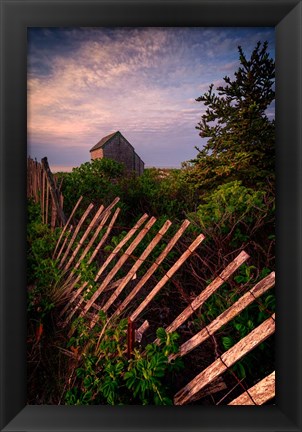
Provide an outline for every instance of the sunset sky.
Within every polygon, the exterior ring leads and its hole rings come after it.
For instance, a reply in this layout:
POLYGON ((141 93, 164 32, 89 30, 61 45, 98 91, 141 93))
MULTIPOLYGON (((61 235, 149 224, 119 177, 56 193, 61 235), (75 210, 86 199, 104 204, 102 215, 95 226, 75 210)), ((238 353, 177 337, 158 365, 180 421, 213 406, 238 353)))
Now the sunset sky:
POLYGON ((203 142, 195 128, 204 110, 202 103, 194 100, 208 90, 210 84, 221 85, 225 75, 232 77, 238 66, 238 44, 248 57, 258 41, 269 41, 269 54, 275 58, 275 39, 274 28, 143 28, 32 28, 28 30, 28 155, 39 160, 46 155, 53 171, 68 170, 90 160, 89 150, 104 136, 118 130, 128 139, 147 166, 168 167, 179 167, 181 162, 194 158, 197 153, 195 146, 202 147, 203 142))

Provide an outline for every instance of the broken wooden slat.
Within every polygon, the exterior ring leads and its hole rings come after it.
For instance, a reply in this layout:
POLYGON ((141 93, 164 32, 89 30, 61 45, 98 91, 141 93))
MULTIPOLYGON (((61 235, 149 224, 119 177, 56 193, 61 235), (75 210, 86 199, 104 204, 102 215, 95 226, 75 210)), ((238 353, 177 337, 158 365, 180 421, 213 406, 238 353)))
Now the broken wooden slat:
POLYGON ((244 356, 273 334, 275 330, 275 314, 274 314, 257 327, 222 355, 178 392, 174 397, 174 405, 182 405, 188 403, 194 395, 208 384, 214 381, 219 376, 244 356))
POLYGON ((91 202, 87 208, 76 227, 73 234, 66 251, 60 263, 60 267, 61 267, 66 259, 74 241, 82 225, 86 219, 88 215, 94 206, 91 202))
POLYGON ((177 232, 172 238, 167 245, 160 255, 145 274, 135 287, 113 314, 113 316, 119 315, 127 306, 129 304, 158 268, 159 266, 167 256, 172 249, 175 245, 186 229, 190 224, 189 220, 185 220, 180 228, 177 232))
POLYGON ((53 258, 54 258, 59 245, 64 234, 67 228, 79 205, 82 200, 83 196, 80 196, 80 197, 77 202, 72 211, 65 225, 64 226, 62 231, 58 240, 53 254, 53 258))
POLYGON ((106 312, 108 309, 117 298, 123 290, 127 284, 133 277, 142 264, 162 238, 163 236, 168 230, 172 224, 168 219, 141 255, 136 261, 125 277, 121 283, 115 291, 111 296, 103 307, 103 310, 106 312))
POLYGON ((166 283, 174 274, 195 250, 205 238, 203 234, 200 234, 192 243, 176 262, 170 269, 162 278, 148 295, 145 299, 132 314, 130 318, 133 322, 146 307, 154 297, 166 283))
POLYGON ((275 395, 275 371, 269 375, 252 387, 235 399, 227 405, 262 405, 272 399, 275 395))
POLYGON ((154 224, 156 222, 156 218, 152 217, 146 225, 137 236, 130 245, 118 261, 113 268, 108 274, 100 286, 90 299, 85 306, 83 311, 82 311, 80 316, 83 316, 90 308, 93 302, 95 302, 102 292, 110 282, 115 275, 120 269, 144 237, 154 224))
POLYGON ((78 243, 76 247, 73 251, 69 260, 66 264, 64 268, 64 272, 68 269, 75 258, 79 250, 91 231, 94 227, 97 220, 104 209, 104 205, 101 205, 84 233, 78 243))
POLYGON ((262 295, 275 284, 275 272, 272 272, 258 283, 250 290, 246 293, 236 302, 208 325, 180 346, 179 352, 170 356, 169 362, 179 356, 183 356, 187 354, 206 340, 241 312, 254 301, 262 295))
POLYGON ((139 342, 140 343, 142 339, 142 337, 144 333, 149 327, 149 323, 146 319, 143 324, 137 329, 135 331, 135 341, 139 342))
MULTIPOLYGON (((199 308, 200 308, 205 301, 224 283, 225 283, 230 276, 250 257, 246 252, 242 251, 221 273, 221 274, 214 279, 214 281, 209 284, 184 310, 166 329, 167 332, 173 332, 181 325, 199 308)), ((155 343, 159 342, 156 339, 155 343)))

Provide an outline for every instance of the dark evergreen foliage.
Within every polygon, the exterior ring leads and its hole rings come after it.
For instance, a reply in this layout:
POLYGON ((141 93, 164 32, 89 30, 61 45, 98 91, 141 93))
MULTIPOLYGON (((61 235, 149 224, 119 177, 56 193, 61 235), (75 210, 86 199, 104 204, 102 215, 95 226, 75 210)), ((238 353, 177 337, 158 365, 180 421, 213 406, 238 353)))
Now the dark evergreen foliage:
POLYGON ((275 151, 275 121, 268 118, 267 110, 275 98, 274 84, 275 70, 275 64, 267 52, 268 44, 258 42, 249 59, 247 59, 241 47, 238 48, 239 52, 240 66, 234 75, 233 81, 229 76, 224 77, 225 85, 217 88, 218 94, 214 93, 212 84, 207 92, 195 100, 205 103, 206 110, 196 128, 200 131, 199 135, 203 138, 208 138, 206 145, 199 152, 197 158, 193 161, 193 168, 191 174, 198 185, 213 188, 226 181, 239 180, 247 187, 261 186, 274 183, 275 151))

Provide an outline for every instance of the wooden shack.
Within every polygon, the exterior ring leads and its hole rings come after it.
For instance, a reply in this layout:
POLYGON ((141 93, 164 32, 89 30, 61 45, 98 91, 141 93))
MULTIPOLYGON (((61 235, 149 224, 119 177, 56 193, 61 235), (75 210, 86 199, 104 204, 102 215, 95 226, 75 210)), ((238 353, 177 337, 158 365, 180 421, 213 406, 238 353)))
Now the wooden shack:
POLYGON ((134 148, 124 136, 118 131, 108 135, 104 137, 95 145, 90 149, 91 157, 92 160, 100 158, 109 158, 114 160, 125 165, 127 171, 133 171, 140 175, 144 172, 144 163, 141 159, 136 153, 134 148))

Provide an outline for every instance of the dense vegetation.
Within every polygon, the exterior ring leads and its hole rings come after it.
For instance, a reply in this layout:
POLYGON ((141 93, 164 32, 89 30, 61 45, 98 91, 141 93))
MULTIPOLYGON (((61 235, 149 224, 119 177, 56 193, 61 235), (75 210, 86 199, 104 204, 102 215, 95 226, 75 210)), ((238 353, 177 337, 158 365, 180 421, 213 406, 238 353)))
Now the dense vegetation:
MULTIPOLYGON (((197 254, 182 269, 174 282, 170 281, 169 288, 172 294, 163 294, 159 303, 163 309, 169 307, 181 308, 187 305, 191 295, 200 293, 200 285, 208 283, 243 249, 252 257, 230 282, 224 284, 195 317, 189 330, 192 334, 221 313, 237 299, 246 287, 250 287, 275 268, 275 223, 274 120, 269 119, 267 111, 274 99, 274 63, 267 53, 267 44, 258 43, 248 60, 239 46, 240 66, 233 79, 224 77, 226 85, 217 88, 218 95, 212 89, 196 99, 207 107, 197 127, 202 138, 207 138, 207 142, 195 159, 174 170, 149 168, 140 177, 125 172, 123 165, 107 158, 84 163, 70 173, 60 173, 56 175, 64 197, 64 210, 68 216, 80 196, 84 196, 76 217, 80 216, 89 203, 109 205, 118 195, 122 210, 112 238, 104 251, 109 253, 113 246, 138 219, 145 212, 158 218, 160 223, 169 218, 176 226, 186 217, 192 222, 183 242, 187 243, 201 233, 205 233, 202 256, 197 254), (182 298, 178 304, 172 300, 175 293, 182 298)), ((60 295, 65 278, 51 254, 60 230, 52 232, 41 223, 39 211, 34 203, 30 202, 28 230, 28 283, 30 287, 28 305, 30 342, 30 380, 35 380, 29 385, 30 403, 104 404, 171 404, 173 392, 181 381, 181 361, 170 365, 167 360, 169 354, 178 350, 178 334, 167 335, 163 328, 155 329, 161 341, 159 346, 152 344, 136 349, 130 363, 125 356, 126 321, 109 322, 104 314, 100 314, 100 324, 90 333, 84 320, 77 320, 73 323, 75 334, 70 340, 55 325, 56 315, 64 299, 60 295), (81 364, 77 363, 72 380, 68 378, 69 363, 64 352, 70 350, 77 353, 89 343, 81 364), (53 381, 51 389, 38 400, 32 395, 45 380, 53 381), (35 348, 43 337, 47 356, 38 355, 35 348), (55 343, 60 347, 56 354, 60 360, 52 358, 55 343)), ((271 292, 254 305, 248 308, 217 334, 219 350, 226 350, 255 327, 273 312, 275 307, 275 295, 271 292)), ((237 378, 251 385, 273 367, 273 341, 262 345, 233 368, 237 378)), ((87 268, 83 262, 81 277, 83 281, 92 279, 93 268, 87 268)), ((202 355, 214 359, 213 347, 206 347, 202 355)), ((201 370, 195 370, 193 357, 185 365, 191 365, 193 376, 201 370)), ((149 243, 147 236, 143 248, 149 243)))

